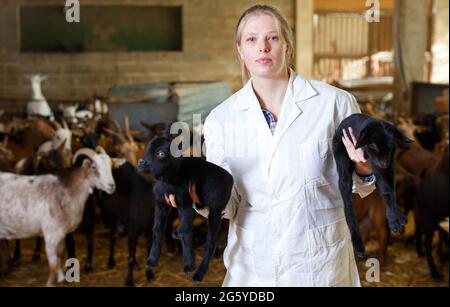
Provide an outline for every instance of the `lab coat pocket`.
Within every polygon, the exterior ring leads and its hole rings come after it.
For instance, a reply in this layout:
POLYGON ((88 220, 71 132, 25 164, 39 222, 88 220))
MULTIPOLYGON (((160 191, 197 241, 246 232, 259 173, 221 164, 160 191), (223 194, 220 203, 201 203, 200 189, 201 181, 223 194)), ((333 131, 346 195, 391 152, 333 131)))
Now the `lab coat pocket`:
POLYGON ((326 180, 319 180, 312 185, 312 194, 313 198, 311 202, 313 208, 318 209, 328 209, 332 208, 343 207, 343 201, 338 187, 334 184, 326 180))
POLYGON ((333 139, 327 138, 329 139, 314 140, 314 141, 303 144, 300 145, 300 151, 303 158, 302 169, 303 167, 305 178, 307 183, 313 180, 320 178, 325 178, 330 176, 334 171, 334 164, 332 155, 331 150, 331 140, 333 139))
POLYGON ((329 224, 312 229, 308 231, 308 238, 311 260, 311 268, 314 281, 314 286, 329 286, 348 285, 352 276, 352 259, 350 255, 351 249, 351 243, 345 217, 329 224))

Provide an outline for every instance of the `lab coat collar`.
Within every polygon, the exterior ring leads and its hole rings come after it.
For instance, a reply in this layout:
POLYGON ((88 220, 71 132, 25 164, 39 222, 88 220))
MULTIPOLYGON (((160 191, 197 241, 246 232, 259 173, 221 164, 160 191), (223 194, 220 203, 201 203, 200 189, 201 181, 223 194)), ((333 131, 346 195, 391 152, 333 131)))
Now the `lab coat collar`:
MULTIPOLYGON (((285 102, 290 103, 295 103, 298 105, 302 102, 306 101, 315 96, 319 94, 312 86, 309 81, 296 74, 292 69, 290 72, 290 77, 287 91, 286 98, 294 98, 292 99, 285 99, 285 102)), ((255 105, 254 102, 256 98, 257 99, 252 87, 252 79, 250 79, 241 91, 239 95, 232 105, 232 110, 241 111, 245 110, 255 105)), ((259 106, 259 103, 256 105, 259 106)))

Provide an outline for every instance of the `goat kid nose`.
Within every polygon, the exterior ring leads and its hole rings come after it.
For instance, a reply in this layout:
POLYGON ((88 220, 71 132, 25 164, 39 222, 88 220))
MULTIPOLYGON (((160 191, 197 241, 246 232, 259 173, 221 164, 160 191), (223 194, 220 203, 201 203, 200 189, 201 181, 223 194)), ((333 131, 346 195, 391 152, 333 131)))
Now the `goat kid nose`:
POLYGON ((116 187, 114 183, 112 183, 108 185, 108 187, 111 191, 115 190, 116 187))

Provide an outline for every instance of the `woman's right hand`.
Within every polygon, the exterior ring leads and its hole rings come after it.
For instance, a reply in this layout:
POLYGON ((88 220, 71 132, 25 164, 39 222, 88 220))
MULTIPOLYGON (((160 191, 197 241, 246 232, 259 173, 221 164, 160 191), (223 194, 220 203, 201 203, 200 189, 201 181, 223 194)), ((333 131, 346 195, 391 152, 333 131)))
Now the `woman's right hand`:
MULTIPOLYGON (((189 192, 191 199, 194 204, 199 204, 200 202, 198 196, 196 192, 196 188, 195 183, 194 184, 190 184, 189 188, 189 192)), ((177 208, 177 205, 175 199, 175 195, 173 194, 168 194, 170 195, 164 194, 164 196, 166 204, 175 208, 177 208)))
POLYGON ((175 195, 173 194, 168 194, 170 195, 164 194, 164 197, 167 205, 172 206, 172 207, 177 208, 177 205, 175 199, 175 195))

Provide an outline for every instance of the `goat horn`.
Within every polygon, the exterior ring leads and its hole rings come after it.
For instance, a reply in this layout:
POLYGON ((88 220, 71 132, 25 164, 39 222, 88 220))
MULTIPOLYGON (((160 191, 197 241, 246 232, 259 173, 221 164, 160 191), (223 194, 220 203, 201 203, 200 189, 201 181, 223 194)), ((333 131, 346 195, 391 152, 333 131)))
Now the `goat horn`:
POLYGON ((104 154, 107 155, 107 154, 103 147, 101 146, 97 146, 95 149, 96 152, 100 154, 104 154))
POLYGON ((126 141, 126 140, 122 134, 111 130, 107 128, 104 128, 101 130, 108 134, 117 138, 120 142, 125 143, 126 141))
POLYGON ((110 120, 116 128, 118 133, 121 133, 122 131, 122 130, 119 123, 118 122, 118 121, 112 118, 110 118, 110 120))
POLYGON ((129 121, 128 115, 127 117, 126 115, 124 119, 125 125, 125 134, 128 139, 129 142, 134 142, 134 140, 130 132, 129 121))
POLYGON ((64 130, 65 129, 69 129, 67 122, 63 119, 62 122, 64 130))
POLYGON ((98 154, 93 150, 89 148, 81 148, 75 153, 72 160, 72 164, 76 164, 75 163, 78 157, 82 155, 86 155, 88 158, 92 159, 94 155, 98 154))

